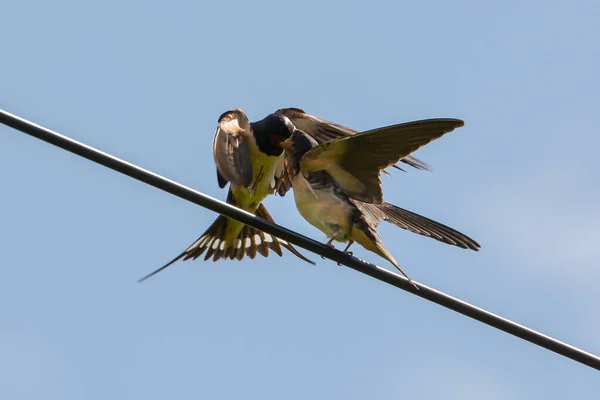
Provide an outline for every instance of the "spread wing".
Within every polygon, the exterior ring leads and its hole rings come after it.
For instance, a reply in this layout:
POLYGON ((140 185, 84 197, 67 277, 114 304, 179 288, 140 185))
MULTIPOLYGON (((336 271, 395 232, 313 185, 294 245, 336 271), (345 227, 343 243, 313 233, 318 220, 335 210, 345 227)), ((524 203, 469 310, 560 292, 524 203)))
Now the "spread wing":
POLYGON ((222 189, 229 182, 236 185, 243 186, 249 186, 253 178, 253 172, 248 149, 248 139, 251 134, 250 127, 247 117, 242 110, 237 109, 223 113, 219 120, 213 143, 213 154, 217 169, 217 176, 219 185, 222 189))
MULTIPOLYGON (((328 142, 332 140, 357 134, 359 132, 345 126, 338 124, 307 114, 304 110, 297 108, 281 108, 275 112, 284 115, 289 118, 296 128, 301 130, 311 136, 320 144, 328 142)), ((399 161, 418 169, 430 170, 430 167, 424 162, 412 156, 407 156, 399 161)), ((402 169, 401 168, 394 165, 395 168, 402 169)))
POLYGON ((463 120, 451 119, 430 119, 395 125, 376 129, 322 144, 307 152, 301 160, 300 167, 305 172, 327 171, 340 187, 352 198, 368 203, 383 203, 383 195, 381 187, 380 172, 421 147, 464 124, 463 120))

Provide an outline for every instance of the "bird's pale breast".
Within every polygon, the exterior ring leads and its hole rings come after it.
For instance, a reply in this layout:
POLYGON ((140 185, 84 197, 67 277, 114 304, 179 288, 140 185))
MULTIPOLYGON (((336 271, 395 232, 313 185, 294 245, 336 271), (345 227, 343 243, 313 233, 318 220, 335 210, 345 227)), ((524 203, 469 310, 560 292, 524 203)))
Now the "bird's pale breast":
MULTIPOLYGON (((280 156, 268 156, 260 151, 253 138, 249 140, 249 149, 250 157, 253 167, 253 180, 250 186, 247 188, 243 186, 232 185, 231 189, 236 202, 237 207, 244 209, 246 211, 254 213, 262 201, 273 192, 274 177, 276 169, 283 158, 283 154, 280 156)), ((237 236, 244 225, 240 223, 230 223, 227 227, 225 238, 229 246, 237 236)))
POLYGON ((350 205, 336 195, 333 187, 321 188, 312 190, 309 182, 300 173, 294 177, 292 182, 294 195, 296 206, 301 215, 311 224, 323 232, 330 238, 335 236, 340 241, 345 241, 351 228, 351 215, 352 209, 350 205))

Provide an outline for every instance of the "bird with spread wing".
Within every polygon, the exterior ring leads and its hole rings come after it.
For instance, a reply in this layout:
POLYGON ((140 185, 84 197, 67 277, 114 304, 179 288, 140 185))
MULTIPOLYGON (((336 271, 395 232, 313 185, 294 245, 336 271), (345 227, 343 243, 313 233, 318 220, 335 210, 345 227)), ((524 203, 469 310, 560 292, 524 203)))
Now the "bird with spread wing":
POLYGON ((347 243, 346 252, 354 242, 388 260, 411 281, 384 245, 376 229, 382 220, 418 234, 430 237, 446 243, 467 249, 478 250, 479 244, 467 236, 442 224, 388 203, 384 202, 380 176, 381 171, 425 145, 463 125, 463 121, 455 119, 431 119, 396 125, 392 128, 377 129, 333 140, 320 145, 315 139, 298 128, 288 139, 281 143, 287 156, 287 174, 290 180, 297 209, 306 220, 329 237, 328 245, 333 246, 332 241, 347 243))
MULTIPOLYGON (((226 202, 274 223, 270 214, 262 203, 267 196, 278 192, 282 197, 290 187, 290 183, 285 174, 285 156, 281 143, 290 137, 297 125, 318 143, 325 143, 333 139, 351 136, 359 133, 347 127, 312 116, 297 108, 282 108, 259 121, 250 122, 245 112, 239 108, 225 112, 219 118, 213 142, 213 155, 217 171, 217 179, 219 186, 223 188, 230 183, 226 202)), ((142 281, 161 271, 180 259, 196 259, 205 253, 204 261, 211 258, 215 261, 222 259, 242 260, 245 255, 253 259, 258 253, 267 258, 270 249, 281 257, 283 247, 301 259, 314 264, 295 249, 290 243, 221 215, 214 222, 193 244, 164 266, 140 279, 142 281)), ((408 156, 399 160, 417 169, 428 169, 427 165, 415 158, 408 156)), ((395 126, 380 128, 394 132, 395 126)))

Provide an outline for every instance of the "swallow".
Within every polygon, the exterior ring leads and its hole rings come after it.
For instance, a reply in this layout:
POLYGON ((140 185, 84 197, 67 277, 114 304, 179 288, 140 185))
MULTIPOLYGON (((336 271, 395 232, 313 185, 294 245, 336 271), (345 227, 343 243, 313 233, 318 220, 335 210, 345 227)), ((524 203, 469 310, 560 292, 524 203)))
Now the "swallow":
POLYGON ((430 142, 464 125, 463 121, 455 119, 431 119, 400 124, 382 129, 377 129, 333 140, 320 144, 312 137, 299 129, 295 130, 290 138, 280 143, 286 152, 286 172, 291 182, 296 206, 301 216, 331 239, 326 244, 334 248, 333 241, 348 243, 343 252, 349 253, 350 246, 356 242, 366 249, 388 260, 414 285, 412 281, 384 245, 376 229, 382 220, 418 234, 452 245, 477 251, 481 246, 469 237, 447 226, 391 204, 384 202, 380 176, 381 171, 430 142))
MULTIPOLYGON (((226 202, 274 223, 273 219, 261 202, 269 195, 277 193, 282 197, 292 187, 285 169, 285 158, 281 142, 289 138, 296 129, 293 121, 303 128, 319 144, 335 139, 354 135, 358 132, 347 127, 310 115, 298 108, 282 108, 259 121, 251 123, 243 110, 237 109, 224 112, 219 118, 213 142, 213 155, 216 166, 218 184, 221 189, 230 184, 226 202)), ((267 258, 270 249, 282 257, 281 246, 308 263, 315 264, 302 255, 289 243, 220 215, 211 226, 190 246, 167 264, 139 280, 140 282, 161 271, 180 259, 196 259, 206 252, 205 261, 212 257, 214 262, 225 258, 241 260, 247 254, 252 260, 258 253, 267 258)), ((429 169, 428 165, 410 155, 400 160, 418 169, 429 169)), ((392 126, 379 128, 383 131, 396 128, 392 126)))
MULTIPOLYGON (((295 128, 288 118, 280 114, 272 113, 260 121, 250 122, 244 111, 239 108, 223 113, 218 120, 218 125, 213 141, 213 155, 217 171, 217 180, 221 189, 230 183, 226 202, 274 223, 273 219, 261 202, 269 195, 274 193, 275 182, 284 172, 284 152, 280 142, 289 138, 295 128)), ((221 215, 214 222, 194 243, 167 264, 142 278, 138 282, 142 281, 163 270, 178 260, 196 259, 206 252, 205 261, 212 257, 214 261, 227 258, 242 260, 245 254, 252 259, 258 254, 267 257, 270 250, 282 257, 281 246, 303 260, 315 264, 301 254, 288 242, 221 215)))

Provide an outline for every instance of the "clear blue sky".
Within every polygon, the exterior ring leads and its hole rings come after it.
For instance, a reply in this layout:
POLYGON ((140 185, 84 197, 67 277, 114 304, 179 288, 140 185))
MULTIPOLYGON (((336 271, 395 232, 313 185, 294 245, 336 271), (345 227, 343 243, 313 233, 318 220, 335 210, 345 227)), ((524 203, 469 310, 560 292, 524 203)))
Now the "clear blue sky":
MULTIPOLYGON (((422 118, 451 117, 464 119, 467 125, 415 153, 434 167, 434 173, 412 171, 383 178, 386 200, 438 220, 472 236, 483 245, 479 253, 462 250, 385 225, 380 229, 384 241, 412 278, 597 354, 600 350, 599 278, 600 200, 597 153, 600 100, 599 2, 591 1, 480 2, 476 1, 369 2, 244 2, 150 1, 89 3, 60 1, 13 1, 2 7, 0 107, 221 199, 227 194, 217 186, 210 146, 220 113, 240 106, 255 120, 278 108, 293 106, 360 130, 422 118)), ((215 218, 215 214, 0 125, 0 180, 2 184, 0 238, 0 399, 280 399, 335 398, 562 399, 576 394, 595 399, 600 388, 598 372, 328 261, 311 266, 289 255, 236 262, 184 261, 141 285, 135 280, 169 260, 195 240, 215 218)), ((277 222, 322 241, 326 238, 297 215, 291 196, 266 200, 277 222)), ((386 267, 390 264, 356 247, 355 254, 386 267)))

